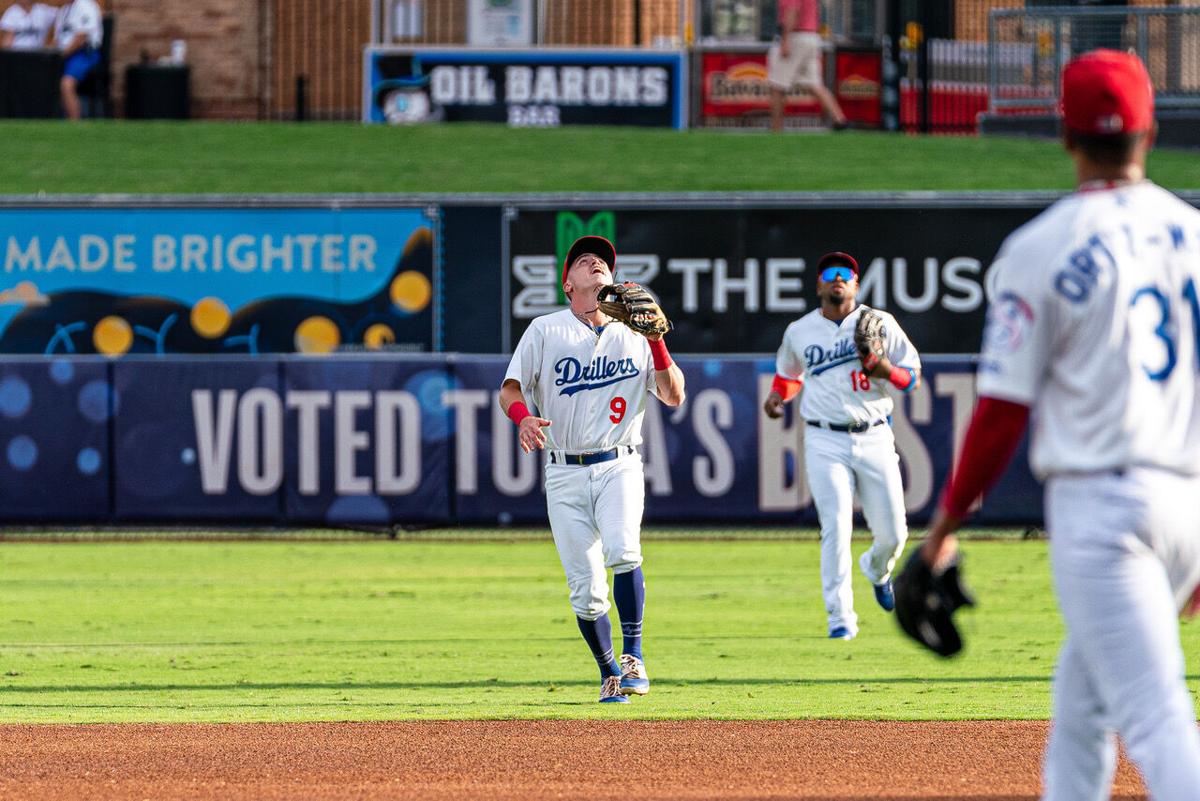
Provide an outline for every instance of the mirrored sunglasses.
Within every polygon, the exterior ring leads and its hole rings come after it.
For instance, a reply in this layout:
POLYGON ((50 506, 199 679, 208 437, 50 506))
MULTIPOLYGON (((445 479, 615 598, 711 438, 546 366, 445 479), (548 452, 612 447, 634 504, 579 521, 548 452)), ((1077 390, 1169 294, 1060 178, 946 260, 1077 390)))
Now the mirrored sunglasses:
POLYGON ((832 282, 839 278, 846 282, 851 281, 854 277, 854 273, 849 267, 839 266, 827 267, 820 272, 819 277, 822 282, 832 282))

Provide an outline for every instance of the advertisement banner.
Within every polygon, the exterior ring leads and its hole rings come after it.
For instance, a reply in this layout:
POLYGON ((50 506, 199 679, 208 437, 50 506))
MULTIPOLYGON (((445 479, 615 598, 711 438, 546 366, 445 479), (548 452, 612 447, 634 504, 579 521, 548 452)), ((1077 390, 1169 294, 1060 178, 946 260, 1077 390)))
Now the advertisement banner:
POLYGON ((676 329, 669 336, 676 353, 776 353, 787 325, 817 307, 815 263, 823 253, 839 249, 855 255, 861 268, 859 299, 870 306, 892 312, 921 353, 978 353, 983 326, 987 269, 1005 236, 1043 209, 1034 202, 929 207, 893 202, 875 207, 863 200, 862 205, 781 207, 609 208, 520 209, 508 219, 510 311, 508 348, 512 350, 532 318, 563 307, 560 284, 561 260, 574 237, 589 232, 611 237, 617 246, 617 279, 639 282, 656 294, 676 329))
POLYGON ((109 494, 110 470, 109 425, 116 401, 110 387, 109 365, 99 361, 33 359, 0 361, 0 520, 9 523, 75 522, 106 519, 110 511, 109 494))
POLYGON ((453 388, 443 359, 400 360, 289 360, 284 363, 284 413, 285 512, 286 522, 318 525, 416 523, 448 523, 450 491, 449 460, 452 421, 442 397, 453 388))
MULTIPOLYGON (((770 107, 770 93, 767 81, 766 49, 760 50, 705 50, 700 57, 700 69, 701 85, 700 96, 702 123, 713 119, 747 117, 766 117, 770 107)), ((798 87, 793 87, 788 93, 785 105, 785 115, 807 114, 820 115, 822 109, 812 96, 798 87)))
POLYGON ((203 520, 250 524, 370 525, 444 523, 450 519, 449 414, 441 396, 451 387, 444 359, 375 359, 124 361, 115 363, 113 442, 116 480, 115 516, 121 520, 203 520))
POLYGON ((209 354, 317 353, 370 349, 430 352, 434 344, 434 226, 423 209, 201 208, 99 208, 0 208, 0 352, 48 354, 202 353, 209 354))
MULTIPOLYGON (((769 420, 762 411, 774 371, 773 359, 761 357, 682 357, 677 358, 687 383, 688 401, 674 410, 656 402, 649 403, 644 421, 642 453, 646 478, 646 522, 664 524, 688 523, 750 525, 757 523, 818 525, 805 471, 804 436, 806 428, 792 403, 781 420, 769 420)), ((464 524, 545 524, 546 516, 543 480, 544 460, 540 454, 522 454, 515 440, 515 428, 498 409, 497 394, 508 361, 495 357, 476 357, 455 363, 456 389, 450 398, 456 420, 455 467, 457 519, 464 524)), ((959 357, 934 357, 925 364, 922 385, 908 395, 897 393, 892 423, 904 481, 906 509, 913 524, 927 523, 964 436, 976 399, 973 361, 959 357)), ((975 520, 982 523, 1038 522, 1041 518, 1041 488, 1030 475, 1024 442, 1004 477, 986 499, 975 520)))
POLYGON ((114 383, 112 440, 115 481, 114 516, 123 521, 199 520, 240 524, 279 523, 281 507, 279 493, 284 475, 280 361, 242 358, 201 360, 126 360, 113 362, 114 383))
POLYGON ((455 511, 457 519, 464 524, 491 525, 545 520, 546 511, 543 484, 544 458, 542 453, 523 453, 517 440, 517 429, 499 407, 499 391, 508 363, 508 358, 492 356, 463 356, 455 359, 451 366, 455 386, 444 398, 451 416, 454 433, 454 465, 455 511))
MULTIPOLYGON (((411 357, 132 359, 106 363, 82 358, 0 364, 0 501, 10 521, 56 521, 348 526, 545 524, 544 453, 522 454, 513 424, 499 410, 498 391, 509 359, 501 356, 411 357)), ((770 420, 761 412, 775 370, 772 357, 762 356, 678 356, 687 384, 687 401, 676 409, 651 401, 644 419, 641 455, 645 467, 647 523, 700 525, 817 524, 804 466, 805 426, 792 403, 781 420, 770 420)), ((976 398, 973 360, 965 357, 927 356, 920 387, 898 398, 891 420, 904 481, 904 502, 912 524, 926 523, 964 436, 976 398)), ((1040 523, 1041 489, 1030 475, 1023 445, 1005 476, 987 497, 976 520, 985 523, 1040 523)))
POLYGON ((474 49, 402 48, 368 48, 365 52, 363 121, 396 123, 441 122, 500 122, 522 127, 555 127, 568 124, 656 126, 682 128, 686 125, 685 55, 680 52, 657 52, 638 50, 558 50, 552 49, 487 51, 474 49))
POLYGON ((861 126, 879 128, 881 123, 882 52, 877 48, 865 49, 838 48, 835 58, 835 80, 834 93, 848 120, 861 126))

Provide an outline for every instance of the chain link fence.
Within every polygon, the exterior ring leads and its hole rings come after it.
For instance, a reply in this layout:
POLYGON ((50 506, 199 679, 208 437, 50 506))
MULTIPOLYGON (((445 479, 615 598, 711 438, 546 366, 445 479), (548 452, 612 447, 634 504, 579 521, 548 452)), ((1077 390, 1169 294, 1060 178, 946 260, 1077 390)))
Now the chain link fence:
POLYGON ((1156 91, 1156 105, 1160 108, 1200 108, 1200 7, 1165 6, 1161 7, 1120 7, 1091 9, 1056 7, 1016 10, 993 10, 989 16, 988 57, 988 86, 992 110, 1050 112, 1057 108, 1062 67, 1076 55, 1101 47, 1136 52, 1146 64, 1156 91))
MULTIPOLYGON (((267 117, 274 119, 356 119, 361 115, 362 47, 367 44, 418 46, 550 46, 683 48, 705 41, 767 43, 775 35, 777 14, 776 0, 262 0, 266 5, 265 57, 267 117)), ((882 0, 831 0, 825 3, 825 27, 835 41, 879 42, 882 0)))
MULTIPOLYGON (((823 4, 823 28, 831 45, 893 48, 898 68, 899 126, 903 130, 952 133, 974 132, 979 112, 1050 111, 1056 106, 1061 67, 1075 54, 1099 46, 1136 50, 1148 64, 1162 108, 1200 106, 1200 6, 1055 7, 1042 0, 829 0, 823 4)), ((273 119, 356 119, 361 115, 362 47, 368 43, 422 46, 517 46, 690 48, 729 45, 765 48, 776 32, 777 0, 261 0, 265 5, 265 115, 273 119)))

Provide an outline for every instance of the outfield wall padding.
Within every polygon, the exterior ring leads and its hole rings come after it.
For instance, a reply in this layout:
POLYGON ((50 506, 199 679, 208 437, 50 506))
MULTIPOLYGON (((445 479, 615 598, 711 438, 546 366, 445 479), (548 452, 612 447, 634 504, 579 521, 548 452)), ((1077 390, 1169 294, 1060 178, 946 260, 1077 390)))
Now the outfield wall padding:
MULTIPOLYGON (((563 308, 560 265, 573 240, 583 234, 605 235, 617 244, 616 278, 646 284, 675 324, 671 345, 677 353, 766 353, 775 350, 788 324, 817 306, 815 264, 823 252, 848 249, 860 260, 860 301, 892 313, 922 353, 971 354, 979 350, 991 263, 1005 236, 1059 198, 1058 193, 846 193, 834 194, 595 194, 486 196, 102 197, 0 198, 0 353, 51 355, 250 355, 371 351, 508 353, 534 317, 563 308)), ((1200 206, 1200 194, 1183 197, 1200 206)))
MULTIPOLYGON (((311 526, 387 526, 545 524, 541 454, 521 454, 513 427, 496 404, 506 357, 445 354, 404 356, 137 358, 104 360, 93 357, 11 358, 0 362, 0 502, 6 525, 103 524, 191 524, 311 526)), ((646 521, 657 524, 816 524, 803 469, 803 426, 792 407, 781 421, 771 421, 760 412, 773 375, 773 359, 753 356, 678 357, 689 390, 686 404, 673 409, 652 401, 645 418, 646 521)), ((928 520, 975 403, 973 360, 961 357, 929 357, 920 388, 898 398, 892 421, 905 480, 905 504, 913 524, 928 520)), ((1028 473, 1024 448, 977 515, 980 522, 1038 524, 1041 520, 1041 489, 1028 473)))

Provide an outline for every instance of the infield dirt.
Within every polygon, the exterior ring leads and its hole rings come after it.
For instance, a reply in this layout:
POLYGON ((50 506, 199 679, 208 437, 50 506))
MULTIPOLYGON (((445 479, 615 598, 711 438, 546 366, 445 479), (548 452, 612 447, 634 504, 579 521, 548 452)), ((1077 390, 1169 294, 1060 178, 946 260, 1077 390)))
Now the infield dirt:
MULTIPOLYGON (((808 801, 881 801, 954 799, 1031 801, 1038 798, 1040 759, 1048 729, 1047 722, 986 721, 937 723, 856 721, 655 722, 613 721, 518 721, 378 723, 122 725, 0 725, 0 798, 55 801, 66 799, 523 799, 610 799, 646 801, 665 799, 804 799, 808 801)), ((1143 799, 1143 785, 1123 757, 1115 781, 1113 799, 1143 799)))

